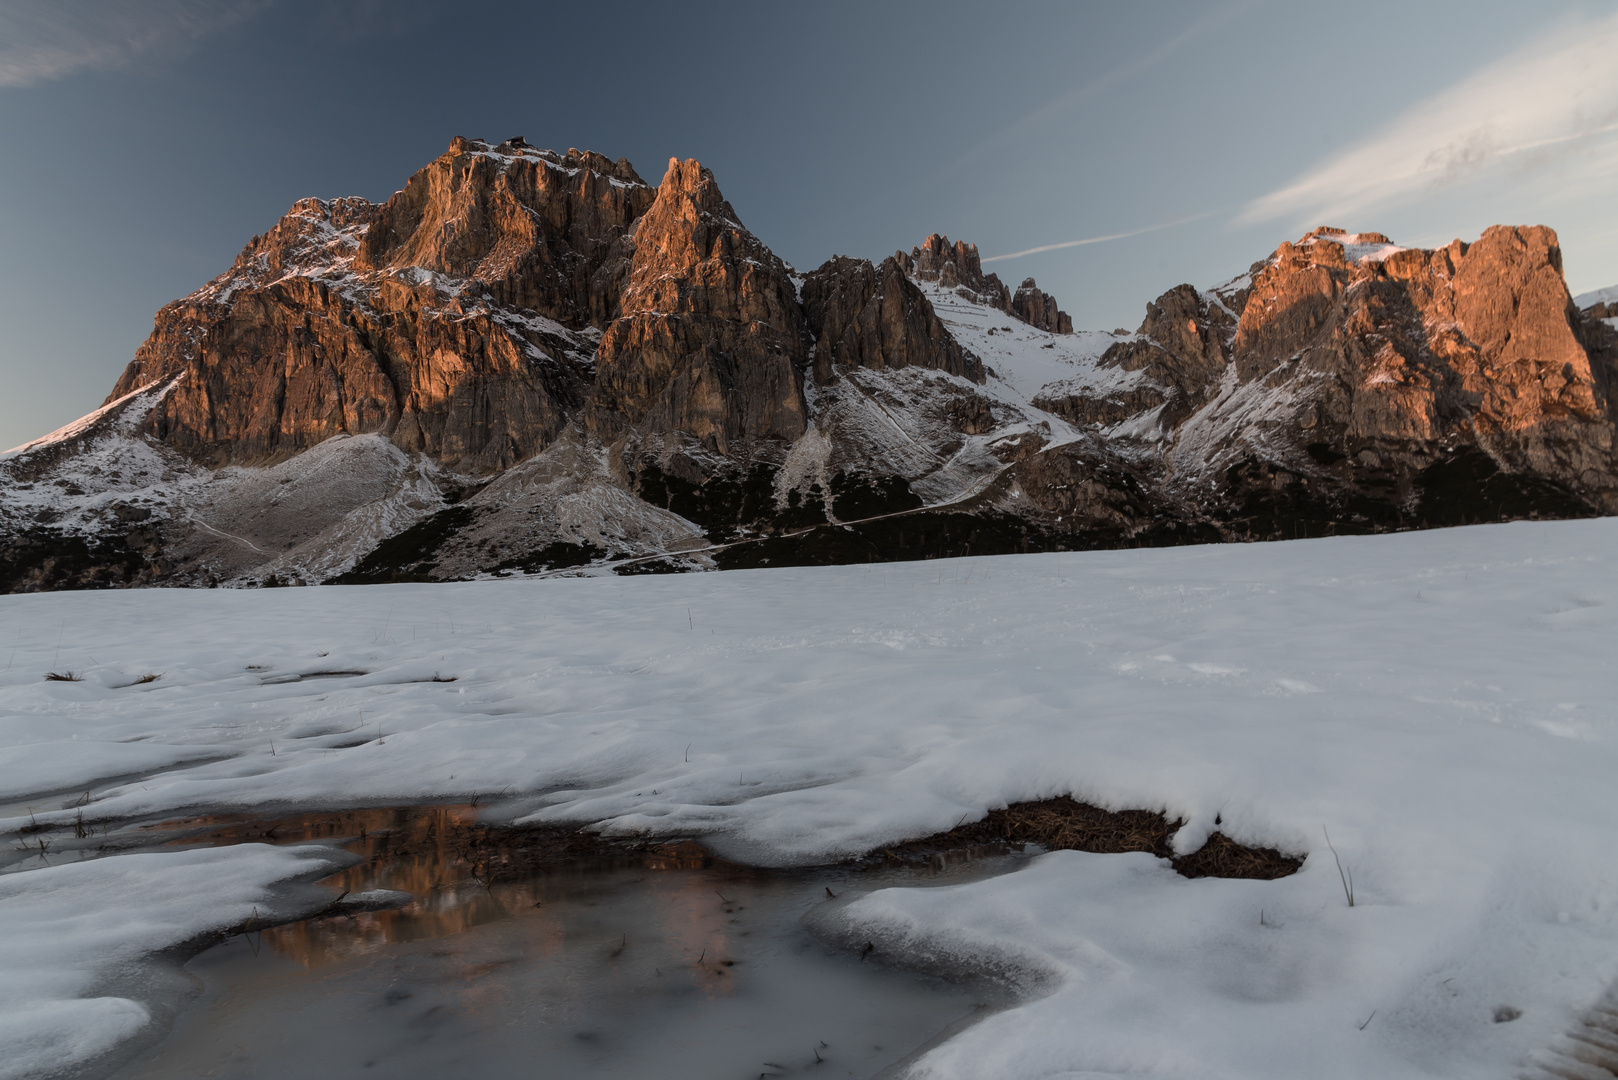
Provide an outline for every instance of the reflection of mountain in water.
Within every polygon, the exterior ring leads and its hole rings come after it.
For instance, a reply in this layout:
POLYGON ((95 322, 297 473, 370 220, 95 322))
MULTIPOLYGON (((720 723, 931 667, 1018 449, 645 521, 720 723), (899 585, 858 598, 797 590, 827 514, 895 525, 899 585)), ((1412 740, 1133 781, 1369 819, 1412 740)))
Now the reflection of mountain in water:
MULTIPOLYGON (((192 819, 183 842, 342 841, 364 861, 324 881, 335 890, 408 889, 416 900, 398 910, 321 918, 233 938, 193 959, 188 968, 205 986, 201 999, 178 1018, 172 1034, 117 1074, 120 1080, 166 1080, 172 1076, 238 1075, 245 1061, 260 1075, 339 1080, 371 1074, 414 1080, 464 1074, 471 1060, 479 1076, 695 1079, 805 1069, 829 1075, 872 1075, 980 1012, 985 989, 928 979, 812 937, 801 922, 806 911, 871 888, 937 875, 911 866, 760 872, 713 860, 690 842, 607 853, 605 842, 586 837, 594 852, 555 861, 581 834, 481 828, 470 805, 307 815, 274 821, 241 817, 192 819)), ((1008 858, 944 873, 957 882, 1016 865, 1008 858)))
MULTIPOLYGON (((341 896, 380 889, 408 892, 415 900, 400 908, 305 920, 264 930, 263 942, 311 969, 386 944, 452 935, 494 920, 520 915, 544 920, 546 905, 564 897, 576 898, 609 871, 639 869, 649 872, 702 869, 715 863, 697 844, 686 841, 637 847, 597 843, 592 836, 559 829, 491 829, 477 825, 477 810, 469 804, 460 804, 312 813, 270 820, 242 815, 220 815, 166 823, 164 827, 189 830, 173 844, 289 843, 339 840, 363 861, 321 881, 341 896)), ((719 956, 724 950, 722 932, 694 912, 713 906, 706 886, 682 879, 682 884, 656 883, 670 916, 662 932, 719 956), (695 889, 701 894, 699 906, 680 898, 680 893, 695 889)), ((552 934, 538 933, 536 941, 561 937, 560 925, 552 934)))

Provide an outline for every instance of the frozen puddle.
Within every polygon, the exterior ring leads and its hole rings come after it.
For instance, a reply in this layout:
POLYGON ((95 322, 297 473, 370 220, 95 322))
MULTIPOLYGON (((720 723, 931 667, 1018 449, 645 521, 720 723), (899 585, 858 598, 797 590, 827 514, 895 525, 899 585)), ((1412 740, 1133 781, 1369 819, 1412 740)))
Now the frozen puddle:
POLYGON ((308 840, 363 835, 349 847, 368 860, 326 881, 341 893, 394 888, 414 897, 403 908, 324 917, 231 938, 185 964, 200 995, 179 1013, 170 1033, 112 1075, 127 1080, 186 1077, 251 1078, 428 1077, 715 1078, 806 1075, 867 1077, 882 1073, 987 1008, 990 990, 925 978, 817 941, 799 923, 805 913, 837 894, 903 883, 956 882, 1012 869, 1018 856, 993 857, 946 869, 755 871, 714 861, 688 843, 627 856, 575 858, 552 868, 513 872, 494 854, 466 846, 464 826, 476 816, 468 807, 435 808, 305 816, 284 823, 202 821, 204 842, 308 840))

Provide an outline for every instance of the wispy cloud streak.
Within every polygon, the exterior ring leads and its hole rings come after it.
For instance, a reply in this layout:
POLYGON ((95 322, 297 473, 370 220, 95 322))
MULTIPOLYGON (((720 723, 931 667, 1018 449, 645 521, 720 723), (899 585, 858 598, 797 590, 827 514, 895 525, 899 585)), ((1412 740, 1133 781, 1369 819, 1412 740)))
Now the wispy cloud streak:
POLYGON ((1220 25, 1247 12, 1264 0, 1235 0, 1210 10, 1176 34, 1160 42, 1151 48, 1030 112, 987 137, 944 169, 946 173, 979 160, 987 153, 1023 135, 1045 130, 1056 117, 1086 104, 1116 86, 1155 67, 1185 45, 1201 37, 1220 25))
POLYGON ((0 7, 0 87, 27 87, 85 71, 120 70, 141 55, 165 49, 188 49, 211 33, 240 21, 267 6, 271 0, 151 0, 138 4, 112 0, 9 0, 0 7))
POLYGON ((1483 68, 1448 89, 1410 107, 1369 138, 1329 156, 1287 184, 1249 203, 1237 219, 1244 223, 1290 218, 1306 221, 1345 218, 1369 209, 1407 202, 1504 168, 1538 173, 1565 160, 1567 156, 1618 131, 1618 15, 1595 22, 1570 25, 1483 68))
POLYGON ((1204 213, 1171 221, 1122 232, 1039 246, 1019 251, 982 258, 981 262, 986 263, 1006 260, 1051 251, 1086 246, 1133 237, 1166 229, 1185 224, 1208 217, 1208 213, 1204 213))

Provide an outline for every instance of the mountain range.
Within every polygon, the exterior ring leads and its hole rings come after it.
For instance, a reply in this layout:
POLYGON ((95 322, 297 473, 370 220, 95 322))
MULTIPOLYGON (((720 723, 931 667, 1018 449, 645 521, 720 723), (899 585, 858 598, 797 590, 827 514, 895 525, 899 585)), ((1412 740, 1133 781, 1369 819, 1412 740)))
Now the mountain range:
POLYGON ((1571 298, 1555 232, 1543 226, 1498 226, 1435 250, 1401 247, 1380 234, 1319 227, 1210 289, 1181 284, 1148 303, 1138 330, 1082 331, 1031 278, 1014 288, 984 272, 975 246, 936 235, 878 262, 838 255, 807 274, 787 264, 751 233, 699 162, 671 160, 661 182, 649 185, 625 159, 458 138, 387 201, 302 199, 203 288, 166 306, 100 410, 0 458, 0 591, 157 585, 228 586, 462 579, 487 575, 663 572, 1202 542, 1269 540, 1617 512, 1618 289, 1571 298))

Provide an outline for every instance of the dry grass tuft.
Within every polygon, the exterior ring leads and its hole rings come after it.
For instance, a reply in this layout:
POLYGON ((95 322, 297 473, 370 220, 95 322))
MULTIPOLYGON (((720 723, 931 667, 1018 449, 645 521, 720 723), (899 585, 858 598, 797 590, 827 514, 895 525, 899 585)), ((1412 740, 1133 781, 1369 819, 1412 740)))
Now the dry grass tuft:
POLYGON ((1172 856, 1171 839, 1181 822, 1170 822, 1161 814, 1143 810, 1109 811, 1065 797, 1015 805, 991 812, 987 818, 1007 841, 1036 843, 1053 850, 1078 850, 1100 853, 1148 852, 1166 858, 1172 856))
POLYGON ((1034 843, 1050 850, 1077 850, 1099 853, 1147 852, 1171 861, 1176 871, 1185 877, 1220 877, 1270 880, 1294 874, 1304 861, 1274 849, 1245 846, 1216 831, 1197 852, 1182 856, 1174 855, 1170 842, 1183 822, 1170 820, 1160 813, 1143 810, 1110 811, 1064 796, 990 811, 984 820, 883 850, 883 854, 905 862, 931 858, 949 851, 995 845, 1034 843))
POLYGON ((1192 878, 1210 876, 1215 877, 1271 880, 1295 874, 1303 865, 1304 858, 1286 855, 1276 849, 1249 847, 1238 843, 1221 833, 1215 831, 1198 851, 1174 859, 1174 867, 1181 875, 1192 878))
POLYGON ((44 681, 67 682, 74 682, 83 681, 83 676, 70 671, 60 672, 47 672, 44 676, 44 681))

